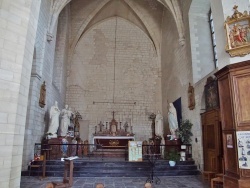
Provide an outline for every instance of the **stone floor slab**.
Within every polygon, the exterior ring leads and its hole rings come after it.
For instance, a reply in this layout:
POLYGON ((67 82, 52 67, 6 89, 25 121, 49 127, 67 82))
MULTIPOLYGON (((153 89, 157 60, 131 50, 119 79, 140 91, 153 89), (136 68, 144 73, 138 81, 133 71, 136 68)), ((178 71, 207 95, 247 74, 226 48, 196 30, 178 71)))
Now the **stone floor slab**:
MULTIPOLYGON (((95 188, 96 183, 103 183, 105 186, 105 188, 143 188, 146 180, 147 180, 147 178, 139 177, 141 178, 135 177, 123 177, 125 178, 119 177, 101 177, 103 178, 98 177, 96 178, 74 178, 74 183, 72 188, 95 188)), ((209 186, 207 182, 203 182, 200 176, 182 176, 176 177, 162 176, 161 178, 160 176, 161 183, 159 184, 154 184, 153 182, 153 188, 209 188, 209 186)), ((57 177, 49 177, 43 180, 39 180, 39 178, 37 177, 32 177, 22 176, 21 180, 21 184, 20 187, 23 188, 29 188, 33 187, 40 188, 45 188, 47 183, 50 182, 61 182, 63 178, 57 177)))

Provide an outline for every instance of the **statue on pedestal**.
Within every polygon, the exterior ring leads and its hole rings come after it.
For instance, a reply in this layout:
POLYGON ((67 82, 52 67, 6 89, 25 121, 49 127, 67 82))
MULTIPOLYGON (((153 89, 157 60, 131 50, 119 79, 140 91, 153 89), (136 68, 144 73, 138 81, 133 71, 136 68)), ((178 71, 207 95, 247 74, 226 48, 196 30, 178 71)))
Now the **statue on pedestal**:
POLYGON ((163 134, 164 130, 163 129, 163 117, 160 112, 161 111, 158 111, 155 119, 155 133, 156 135, 161 137, 161 143, 164 144, 165 144, 163 134))
POLYGON ((62 144, 61 149, 63 157, 67 157, 68 143, 67 137, 66 137, 62 139, 62 144))
POLYGON ((176 139, 176 130, 178 129, 178 125, 177 116, 176 110, 173 104, 174 103, 169 103, 169 107, 168 116, 169 128, 171 133, 170 137, 171 136, 170 140, 172 140, 176 139))
POLYGON ((55 101, 55 105, 51 107, 50 112, 50 123, 49 128, 47 134, 51 134, 47 136, 49 137, 47 138, 57 138, 57 132, 59 125, 59 120, 60 110, 59 110, 57 101, 55 101))
POLYGON ((68 132, 68 128, 70 125, 70 119, 73 114, 73 112, 68 109, 68 105, 65 105, 65 109, 62 110, 61 114, 62 116, 60 128, 60 136, 66 136, 68 132))

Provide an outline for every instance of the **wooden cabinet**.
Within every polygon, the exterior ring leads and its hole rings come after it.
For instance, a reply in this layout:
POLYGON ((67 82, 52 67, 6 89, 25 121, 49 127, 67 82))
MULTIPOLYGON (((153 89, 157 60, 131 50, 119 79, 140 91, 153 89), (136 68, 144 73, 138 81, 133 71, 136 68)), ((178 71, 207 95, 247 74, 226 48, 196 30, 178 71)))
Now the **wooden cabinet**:
POLYGON ((202 114, 201 115, 202 125, 203 145, 204 165, 204 171, 212 171, 218 173, 222 173, 223 169, 222 168, 222 160, 223 156, 222 145, 221 131, 220 118, 220 112, 218 108, 216 109, 210 110, 202 114))
POLYGON ((244 187, 249 187, 250 183, 250 170, 246 169, 240 169, 239 166, 237 150, 237 144, 236 131, 250 131, 250 61, 245 61, 243 62, 229 65, 220 70, 215 74, 218 79, 219 96, 220 104, 221 122, 222 126, 223 144, 223 150, 224 154, 225 166, 224 187, 231 188, 244 187), (232 144, 228 145, 228 137, 232 138, 232 144))

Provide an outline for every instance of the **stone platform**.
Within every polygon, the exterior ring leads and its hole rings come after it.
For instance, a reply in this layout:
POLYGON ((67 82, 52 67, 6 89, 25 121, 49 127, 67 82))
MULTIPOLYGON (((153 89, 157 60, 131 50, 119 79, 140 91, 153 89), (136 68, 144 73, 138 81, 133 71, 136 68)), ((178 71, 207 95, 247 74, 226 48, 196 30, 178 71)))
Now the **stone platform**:
MULTIPOLYGON (((124 161, 124 158, 103 158, 103 161, 99 160, 102 158, 95 159, 94 157, 92 158, 86 158, 78 159, 74 160, 74 172, 73 176, 76 177, 147 177, 150 175, 152 168, 151 164, 146 160, 139 162, 134 162, 124 161)), ((200 172, 194 162, 195 161, 179 161, 175 167, 170 167, 167 160, 159 160, 155 162, 154 174, 157 176, 177 176, 192 175, 196 175, 200 174, 200 172)), ((52 160, 47 162, 46 169, 46 176, 51 177, 63 177, 64 162, 57 160, 52 160)), ((40 176, 42 173, 41 169, 35 169, 31 171, 31 176, 40 176)), ((22 176, 28 176, 30 172, 26 171, 22 171, 22 176)), ((36 161, 38 163, 42 162, 36 161)))

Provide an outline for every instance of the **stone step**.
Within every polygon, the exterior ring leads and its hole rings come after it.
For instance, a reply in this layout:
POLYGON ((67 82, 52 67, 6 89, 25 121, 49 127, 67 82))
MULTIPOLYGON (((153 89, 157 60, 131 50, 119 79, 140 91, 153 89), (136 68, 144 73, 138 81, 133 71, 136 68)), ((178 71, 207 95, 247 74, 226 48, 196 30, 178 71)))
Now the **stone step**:
MULTIPOLYGON (((81 159, 76 159, 78 160, 74 160, 74 177, 147 177, 152 171, 152 164, 147 161, 139 162, 117 161, 89 161, 81 159)), ((195 175, 199 174, 197 167, 194 163, 194 161, 181 161, 177 162, 176 166, 172 167, 169 166, 168 161, 164 160, 160 160, 155 163, 154 174, 157 176, 174 176, 191 175, 195 175)), ((50 176, 59 177, 63 176, 64 162, 57 160, 52 161, 47 161, 46 168, 46 176, 50 176)), ((35 168, 37 169, 32 169, 31 174, 33 176, 37 176, 42 174, 42 168, 35 168)), ((21 175, 25 176, 29 175, 29 171, 24 171, 21 175)), ((42 161, 36 161, 36 164, 42 164, 42 161)))

